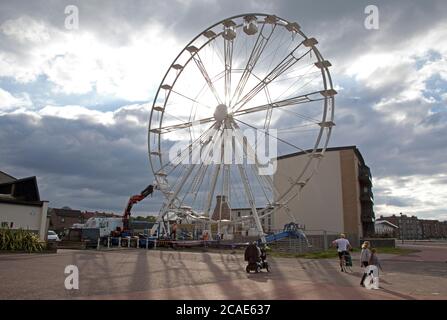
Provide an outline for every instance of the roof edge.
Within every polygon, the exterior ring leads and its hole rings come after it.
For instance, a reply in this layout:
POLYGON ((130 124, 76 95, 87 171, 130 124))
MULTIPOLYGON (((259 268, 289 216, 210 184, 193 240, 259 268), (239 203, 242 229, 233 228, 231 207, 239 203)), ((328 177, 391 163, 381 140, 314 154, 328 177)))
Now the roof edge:
POLYGON ((0 171, 0 173, 5 175, 6 176, 7 176, 12 179, 15 180, 16 180, 18 179, 2 171, 0 171))
POLYGON ((47 203, 49 201, 27 201, 21 200, 11 199, 0 197, 0 203, 5 203, 9 204, 34 206, 41 207, 45 204, 43 203, 47 203))
MULTIPOLYGON (((347 150, 354 150, 354 151, 362 164, 366 166, 364 159, 362 155, 356 145, 349 145, 351 146, 330 147, 326 148, 324 152, 340 151, 347 150)), ((311 153, 314 149, 310 149, 306 150, 294 153, 282 155, 277 157, 277 160, 280 160, 292 157, 303 155, 307 153, 311 153)), ((320 152, 324 149, 320 148, 315 150, 317 151, 315 152, 320 152)))

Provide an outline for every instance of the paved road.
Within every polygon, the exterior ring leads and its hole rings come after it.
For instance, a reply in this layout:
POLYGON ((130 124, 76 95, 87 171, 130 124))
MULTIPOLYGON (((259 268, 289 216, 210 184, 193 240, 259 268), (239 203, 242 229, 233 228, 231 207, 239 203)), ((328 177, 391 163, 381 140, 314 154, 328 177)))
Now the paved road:
POLYGON ((359 286, 361 271, 354 255, 354 273, 348 274, 339 272, 336 259, 309 260, 305 259, 270 258, 273 273, 246 274, 244 270, 245 263, 241 254, 232 254, 228 251, 222 253, 140 250, 135 249, 101 252, 93 251, 59 250, 58 254, 32 255, 12 254, 0 255, 0 299, 7 299, 160 299, 447 299, 447 263, 443 260, 447 251, 447 246, 435 248, 417 246, 421 253, 404 256, 382 255, 385 272, 381 276, 381 290, 370 291, 359 286), (80 290, 66 290, 64 286, 65 275, 64 268, 71 264, 78 266, 80 275, 80 290))

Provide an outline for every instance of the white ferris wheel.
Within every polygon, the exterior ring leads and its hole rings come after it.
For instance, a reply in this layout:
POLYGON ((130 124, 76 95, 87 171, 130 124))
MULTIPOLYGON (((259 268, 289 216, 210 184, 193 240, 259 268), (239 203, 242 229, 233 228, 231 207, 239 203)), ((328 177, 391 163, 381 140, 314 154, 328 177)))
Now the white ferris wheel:
MULTIPOLYGON (((156 182, 156 188, 162 192, 165 198, 157 222, 166 222, 170 214, 188 220, 200 221, 209 226, 215 224, 220 228, 223 223, 233 226, 248 221, 254 225, 262 240, 264 234, 261 219, 265 218, 287 205, 288 201, 297 196, 315 172, 328 144, 334 122, 334 90, 329 70, 330 62, 324 59, 317 47, 317 40, 304 34, 299 24, 268 14, 251 13, 234 16, 223 20, 207 28, 191 40, 177 56, 168 69, 157 91, 150 115, 148 134, 148 147, 150 163, 156 182), (277 153, 298 151, 308 155, 305 163, 287 177, 274 176, 275 161, 277 153), (222 216, 222 210, 216 215, 216 204, 233 208, 250 208, 252 215, 237 217, 222 216), (274 180, 283 178, 290 182, 288 187, 278 190, 274 180)), ((169 233, 169 223, 163 223, 165 231, 169 233)))

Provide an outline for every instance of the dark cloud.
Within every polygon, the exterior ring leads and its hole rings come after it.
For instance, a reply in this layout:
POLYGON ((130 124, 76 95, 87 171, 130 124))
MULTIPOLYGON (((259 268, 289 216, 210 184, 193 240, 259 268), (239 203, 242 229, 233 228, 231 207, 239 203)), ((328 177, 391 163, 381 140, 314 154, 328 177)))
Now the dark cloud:
MULTIPOLYGON (((26 15, 63 30, 65 16, 64 9, 66 5, 77 5, 80 10, 80 27, 96 34, 99 39, 115 46, 125 46, 131 35, 156 22, 165 27, 167 33, 175 34, 180 43, 186 43, 205 28, 226 17, 245 12, 269 12, 299 23, 305 33, 320 40, 319 47, 324 57, 332 61, 334 66, 331 70, 335 83, 341 86, 336 102, 336 122, 330 146, 357 145, 376 178, 392 177, 399 184, 405 185, 405 177, 447 173, 447 163, 445 159, 447 123, 445 105, 439 104, 433 114, 427 112, 434 107, 421 99, 391 103, 386 107, 390 110, 411 110, 406 121, 393 121, 388 113, 374 108, 380 101, 398 96, 409 85, 403 80, 376 87, 367 86, 368 81, 355 81, 344 73, 356 58, 363 54, 391 50, 405 46, 417 37, 430 34, 431 30, 445 20, 446 1, 375 1, 380 11, 380 30, 370 31, 363 27, 365 6, 371 1, 294 1, 93 1, 46 1, 13 1, 0 3, 0 23, 26 15)), ((27 114, 0 115, 0 169, 17 176, 37 175, 43 198, 51 200, 51 206, 69 205, 76 208, 121 211, 129 195, 137 193, 153 180, 147 157, 146 128, 126 119, 128 115, 136 116, 140 123, 147 123, 148 112, 122 109, 115 114, 115 124, 106 126, 85 118, 71 120, 45 116, 38 120, 27 114)), ((401 207, 408 207, 414 204, 410 198, 387 198, 385 189, 375 188, 376 202, 401 207)), ((411 74, 411 65, 401 65, 388 74, 382 69, 371 75, 371 80, 411 74)), ((161 196, 155 197, 135 208, 136 212, 157 212, 161 204, 161 196)), ((2 41, 1 49, 10 52, 21 52, 12 43, 2 41)), ((285 127, 293 124, 296 119, 284 117, 281 125, 285 127)), ((161 79, 161 75, 149 75, 161 79)), ((439 183, 447 184, 442 178, 439 183)))
MULTIPOLYGON (((128 196, 138 193, 153 181, 147 157, 146 131, 144 127, 138 126, 132 121, 124 120, 125 114, 135 114, 136 111, 121 110, 115 114, 116 123, 109 126, 102 125, 86 119, 71 120, 45 116, 38 120, 33 116, 22 114, 0 116, 1 135, 0 140, 2 151, 0 158, 2 169, 18 177, 26 175, 36 175, 39 180, 42 197, 51 201, 52 206, 70 205, 75 207, 121 211, 128 196)), ((140 111, 138 117, 147 119, 148 112, 140 111)), ((156 212, 156 206, 145 206, 152 212, 156 212)))
POLYGON ((414 199, 410 198, 400 197, 399 198, 395 197, 386 197, 383 202, 387 205, 399 207, 410 207, 415 203, 414 199))

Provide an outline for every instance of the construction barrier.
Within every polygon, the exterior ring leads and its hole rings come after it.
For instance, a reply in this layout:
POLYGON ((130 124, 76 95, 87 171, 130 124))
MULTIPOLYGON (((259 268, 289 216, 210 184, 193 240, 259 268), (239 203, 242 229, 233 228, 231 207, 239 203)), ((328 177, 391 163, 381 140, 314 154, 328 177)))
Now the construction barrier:
POLYGON ((248 243, 234 243, 233 241, 217 240, 179 240, 146 238, 118 237, 108 237, 106 238, 98 239, 96 249, 100 250, 102 245, 107 248, 132 248, 147 249, 160 247, 171 248, 180 248, 201 247, 230 248, 243 247, 248 243))

